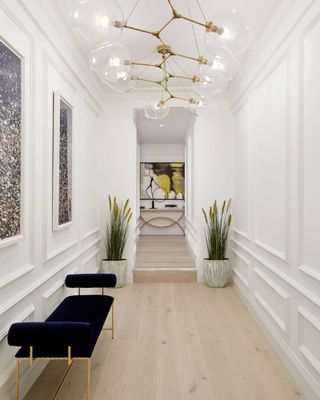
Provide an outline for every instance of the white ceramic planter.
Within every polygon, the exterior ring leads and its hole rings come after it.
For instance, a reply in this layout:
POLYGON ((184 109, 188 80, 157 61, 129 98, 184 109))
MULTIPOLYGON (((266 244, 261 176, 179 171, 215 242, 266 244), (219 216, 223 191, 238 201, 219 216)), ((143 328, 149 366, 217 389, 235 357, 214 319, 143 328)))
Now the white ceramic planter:
POLYGON ((211 260, 205 259, 203 264, 204 270, 204 275, 205 281, 208 286, 217 288, 226 286, 229 282, 231 278, 231 272, 232 272, 230 260, 229 259, 221 260, 211 260))
POLYGON ((126 282, 127 270, 127 260, 112 261, 106 260, 102 260, 101 265, 101 272, 104 273, 111 273, 116 275, 117 277, 117 282, 116 287, 123 287, 126 282))

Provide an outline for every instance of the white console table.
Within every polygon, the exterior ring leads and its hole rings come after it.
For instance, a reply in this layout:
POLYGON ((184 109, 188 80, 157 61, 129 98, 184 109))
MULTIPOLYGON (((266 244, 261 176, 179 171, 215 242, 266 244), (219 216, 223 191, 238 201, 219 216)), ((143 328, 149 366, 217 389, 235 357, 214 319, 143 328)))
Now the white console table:
POLYGON ((140 235, 185 235, 184 226, 184 220, 185 210, 181 208, 160 208, 156 209, 140 209, 140 235))

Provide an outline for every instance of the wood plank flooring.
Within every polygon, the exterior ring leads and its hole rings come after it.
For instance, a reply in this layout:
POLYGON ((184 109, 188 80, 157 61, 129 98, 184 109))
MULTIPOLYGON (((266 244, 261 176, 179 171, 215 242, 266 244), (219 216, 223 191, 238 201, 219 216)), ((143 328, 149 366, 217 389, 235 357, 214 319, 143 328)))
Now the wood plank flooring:
MULTIPOLYGON (((92 400, 98 400, 281 400, 302 399, 302 396, 232 287, 221 289, 211 289, 202 284, 192 283, 162 283, 144 284, 140 283, 109 291, 116 298, 116 338, 112 340, 109 333, 103 332, 100 337, 92 361, 92 400)), ((26 397, 27 400, 37 400, 50 399, 66 367, 65 363, 56 361, 49 364, 26 397)), ((60 394, 59 400, 86 400, 86 368, 84 362, 79 361, 74 366, 60 394)))

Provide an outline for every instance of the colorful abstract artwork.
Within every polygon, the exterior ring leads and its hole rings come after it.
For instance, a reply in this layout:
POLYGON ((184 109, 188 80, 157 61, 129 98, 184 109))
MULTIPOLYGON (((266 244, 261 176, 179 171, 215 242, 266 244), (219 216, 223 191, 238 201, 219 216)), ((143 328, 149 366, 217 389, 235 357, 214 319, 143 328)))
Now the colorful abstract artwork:
POLYGON ((72 222, 72 146, 73 124, 73 110, 70 104, 60 96, 59 92, 54 92, 54 122, 55 120, 54 129, 54 188, 53 192, 54 200, 53 214, 54 222, 54 228, 58 228, 68 223, 72 222))
POLYGON ((164 200, 168 199, 175 200, 183 200, 185 193, 185 182, 184 163, 178 162, 165 163, 163 162, 144 162, 140 164, 140 200, 146 200, 150 199, 159 200, 164 200))
POLYGON ((21 59, 6 45, 0 39, 0 240, 7 239, 21 234, 21 160, 22 158, 21 149, 22 103, 22 77, 21 70, 22 66, 21 59))

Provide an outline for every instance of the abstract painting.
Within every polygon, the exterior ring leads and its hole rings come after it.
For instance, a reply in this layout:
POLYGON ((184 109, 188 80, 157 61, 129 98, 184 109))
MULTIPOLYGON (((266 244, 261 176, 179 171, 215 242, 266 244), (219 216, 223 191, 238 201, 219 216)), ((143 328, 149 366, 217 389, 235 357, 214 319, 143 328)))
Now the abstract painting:
POLYGON ((150 199, 159 200, 164 200, 168 199, 173 200, 184 200, 185 190, 185 182, 184 163, 180 162, 172 162, 168 163, 160 162, 142 162, 140 165, 140 200, 146 200, 150 199))
POLYGON ((73 107, 62 97, 61 97, 59 92, 54 92, 54 170, 53 209, 53 225, 54 229, 60 229, 64 225, 72 222, 72 146, 73 124, 73 107))
POLYGON ((22 63, 20 58, 5 44, 0 39, 0 240, 7 239, 21 234, 21 163, 22 156, 21 151, 22 148, 21 143, 22 137, 21 133, 22 121, 22 63))

